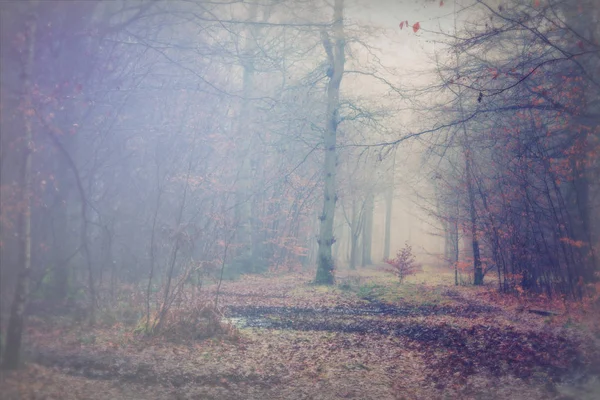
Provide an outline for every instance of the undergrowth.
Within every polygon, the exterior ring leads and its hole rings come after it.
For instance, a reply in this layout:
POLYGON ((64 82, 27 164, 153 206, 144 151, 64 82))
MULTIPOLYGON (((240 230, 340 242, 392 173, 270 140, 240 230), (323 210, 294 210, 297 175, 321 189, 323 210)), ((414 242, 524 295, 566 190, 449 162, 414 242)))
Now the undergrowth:
POLYGON ((145 317, 140 319, 133 333, 142 334, 148 336, 159 336, 173 342, 179 342, 193 340, 202 340, 215 337, 220 337, 230 339, 236 341, 239 337, 239 333, 235 327, 230 323, 226 321, 220 308, 215 306, 213 302, 206 302, 197 305, 170 309, 159 329, 156 328, 156 316, 152 317, 148 323, 145 317))

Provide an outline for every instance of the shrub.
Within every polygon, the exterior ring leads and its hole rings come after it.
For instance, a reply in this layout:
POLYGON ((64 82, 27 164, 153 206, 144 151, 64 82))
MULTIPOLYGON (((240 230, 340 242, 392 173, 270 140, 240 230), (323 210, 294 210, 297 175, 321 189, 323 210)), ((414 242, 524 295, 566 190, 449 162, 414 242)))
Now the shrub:
MULTIPOLYGON (((189 305, 185 307, 171 308, 167 314, 164 323, 162 324, 160 332, 154 331, 145 331, 146 323, 145 318, 140 319, 138 326, 135 330, 136 333, 142 333, 148 335, 159 335, 173 342, 192 340, 200 340, 219 336, 234 340, 237 340, 237 331, 231 323, 226 322, 220 309, 211 302, 207 302, 196 305, 189 305)), ((153 326, 155 321, 151 317, 150 326, 153 326)))
POLYGON ((390 266, 387 270, 395 275, 399 280, 401 284, 407 276, 415 274, 419 269, 419 265, 415 262, 415 257, 412 252, 412 247, 405 241, 405 246, 400 250, 397 253, 395 258, 386 260, 384 261, 390 266))

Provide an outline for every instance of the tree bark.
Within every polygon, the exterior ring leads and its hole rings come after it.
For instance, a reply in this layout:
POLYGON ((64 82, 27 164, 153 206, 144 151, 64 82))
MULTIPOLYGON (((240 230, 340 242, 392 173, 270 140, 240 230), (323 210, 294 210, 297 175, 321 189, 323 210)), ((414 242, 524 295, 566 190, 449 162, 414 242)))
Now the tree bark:
MULTIPOLYGON (((578 272, 587 283, 596 280, 594 275, 600 268, 600 260, 597 253, 600 240, 597 228, 600 224, 600 213, 594 211, 598 206, 593 193, 598 191, 598 167, 594 167, 595 154, 581 150, 571 161, 571 168, 573 175, 574 204, 570 205, 576 220, 574 226, 574 239, 586 244, 579 249, 579 256, 583 259, 588 258, 590 262, 580 262, 581 266, 578 272)), ((567 25, 588 41, 595 43, 600 35, 600 11, 594 0, 584 0, 576 2, 568 1, 560 5, 567 25), (585 9, 587 13, 581 13, 580 9, 585 9)), ((591 143, 595 143, 600 139, 598 118, 584 118, 577 122, 589 128, 583 131, 574 126, 572 132, 580 131, 577 138, 584 148, 589 148, 591 143)), ((597 85, 587 85, 583 95, 584 103, 584 115, 599 115, 600 107, 597 100, 598 96, 597 85)), ((594 79, 598 78, 597 58, 590 55, 578 60, 579 65, 594 79)))
POLYGON ((392 160, 391 181, 385 193, 385 222, 384 245, 384 252, 383 256, 384 260, 390 259, 391 231, 391 223, 393 208, 393 202, 395 183, 394 179, 395 175, 396 153, 394 153, 392 160))
MULTIPOLYGON (((35 50, 35 38, 37 30, 37 22, 36 17, 34 13, 27 22, 27 33, 28 45, 23 74, 23 88, 25 109, 22 110, 24 118, 25 132, 23 143, 23 161, 21 178, 22 188, 22 196, 21 200, 24 206, 19 216, 20 270, 18 277, 7 330, 6 345, 3 361, 3 367, 7 369, 17 369, 19 362, 26 305, 28 299, 31 268, 31 207, 32 177, 33 135, 32 121, 34 112, 32 108, 31 84, 35 50)), ((35 9, 35 2, 31 9, 35 9)))
POLYGON ((355 198, 352 201, 352 214, 350 226, 350 252, 349 269, 356 269, 357 262, 358 256, 358 245, 362 222, 363 215, 362 210, 358 210, 355 198))
POLYGON ((59 304, 67 299, 69 290, 69 279, 71 274, 69 258, 69 254, 73 252, 72 244, 69 239, 70 226, 69 215, 74 205, 71 197, 72 189, 72 183, 68 176, 70 173, 68 163, 65 157, 57 157, 56 174, 57 185, 59 190, 54 193, 54 205, 51 209, 52 215, 53 238, 52 242, 53 254, 53 267, 50 298, 59 304))
POLYGON ((457 287, 459 283, 458 278, 458 274, 459 250, 459 233, 458 222, 460 210, 460 206, 458 196, 456 202, 456 215, 453 219, 452 224, 452 232, 453 250, 454 272, 455 284, 457 287))
POLYGON ((391 221, 393 209, 393 197, 394 189, 392 185, 391 187, 386 190, 385 197, 385 205, 386 209, 385 214, 385 223, 384 244, 384 248, 383 257, 385 261, 390 258, 391 231, 391 221))
MULTIPOLYGON (((458 98, 458 104, 462 122, 463 139, 462 146, 465 159, 465 178, 467 187, 469 206, 471 234, 474 272, 474 285, 483 285, 483 272, 480 255, 479 243, 477 233, 477 215, 475 205, 474 181, 472 167, 472 154, 469 142, 465 120, 465 115, 463 105, 462 91, 459 87, 457 94, 458 98)), ((456 57, 456 65, 458 70, 459 61, 459 57, 457 52, 456 57)))
POLYGON ((343 18, 344 0, 335 0, 333 30, 334 45, 333 46, 326 31, 322 31, 323 45, 327 54, 330 67, 332 71, 327 88, 327 118, 324 136, 325 159, 324 164, 324 199, 323 210, 320 216, 320 227, 318 243, 319 247, 317 261, 318 265, 315 282, 319 284, 334 284, 334 265, 332 255, 332 246, 334 242, 333 227, 336 198, 336 166, 337 162, 336 149, 340 87, 344 71, 345 55, 345 44, 343 24, 343 18))
POLYGON ((470 215, 471 235, 473 256, 474 276, 474 285, 483 285, 483 273, 480 255, 480 251, 477 230, 477 218, 475 204, 475 196, 473 184, 472 164, 471 155, 469 149, 465 149, 465 171, 468 194, 470 215))
POLYGON ((372 259, 371 255, 372 249, 372 230, 373 224, 374 202, 374 197, 373 193, 369 193, 366 200, 365 209, 364 219, 362 229, 362 260, 361 264, 364 268, 364 266, 372 264, 372 259))
POLYGON ((253 229, 252 202, 252 147, 254 133, 251 118, 253 113, 251 100, 253 96, 255 79, 254 64, 254 53, 256 46, 256 28, 253 22, 257 20, 258 3, 251 3, 249 10, 248 21, 251 25, 245 30, 246 37, 240 60, 243 70, 242 84, 243 88, 243 96, 238 125, 238 136, 240 151, 238 155, 241 159, 241 164, 238 189, 236 195, 238 225, 237 230, 236 240, 240 246, 237 256, 238 260, 245 272, 255 272, 253 229))

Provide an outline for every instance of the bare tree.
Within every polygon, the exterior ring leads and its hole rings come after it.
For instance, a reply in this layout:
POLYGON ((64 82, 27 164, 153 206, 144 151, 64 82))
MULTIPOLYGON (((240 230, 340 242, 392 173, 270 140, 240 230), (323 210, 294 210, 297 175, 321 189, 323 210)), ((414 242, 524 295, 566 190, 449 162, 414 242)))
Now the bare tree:
POLYGON ((340 86, 344 74, 345 54, 344 18, 343 20, 344 0, 335 0, 332 30, 332 41, 328 32, 323 29, 322 34, 323 45, 327 54, 328 64, 328 73, 326 126, 323 143, 325 152, 324 171, 324 203, 322 213, 319 217, 320 221, 318 263, 315 281, 321 284, 332 284, 334 280, 334 265, 332 255, 332 246, 334 242, 333 229, 335 206, 337 199, 335 181, 337 159, 336 155, 337 137, 337 130, 339 122, 340 86))

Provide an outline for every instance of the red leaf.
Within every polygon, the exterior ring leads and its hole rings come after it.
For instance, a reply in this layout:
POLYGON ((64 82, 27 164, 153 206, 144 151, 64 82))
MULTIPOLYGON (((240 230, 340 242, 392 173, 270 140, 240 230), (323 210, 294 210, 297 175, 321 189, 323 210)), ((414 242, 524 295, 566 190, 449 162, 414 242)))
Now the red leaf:
POLYGON ((540 5, 540 0, 534 0, 534 7, 539 7, 540 5))
MULTIPOLYGON (((444 6, 444 0, 440 0, 439 6, 441 7, 444 6)), ((536 0, 538 1, 540 0, 536 0)))
POLYGON ((415 33, 418 32, 419 28, 420 30, 420 23, 418 22, 413 25, 413 30, 415 33))
POLYGON ((404 25, 404 21, 402 21, 399 25, 400 29, 402 30, 404 25))

